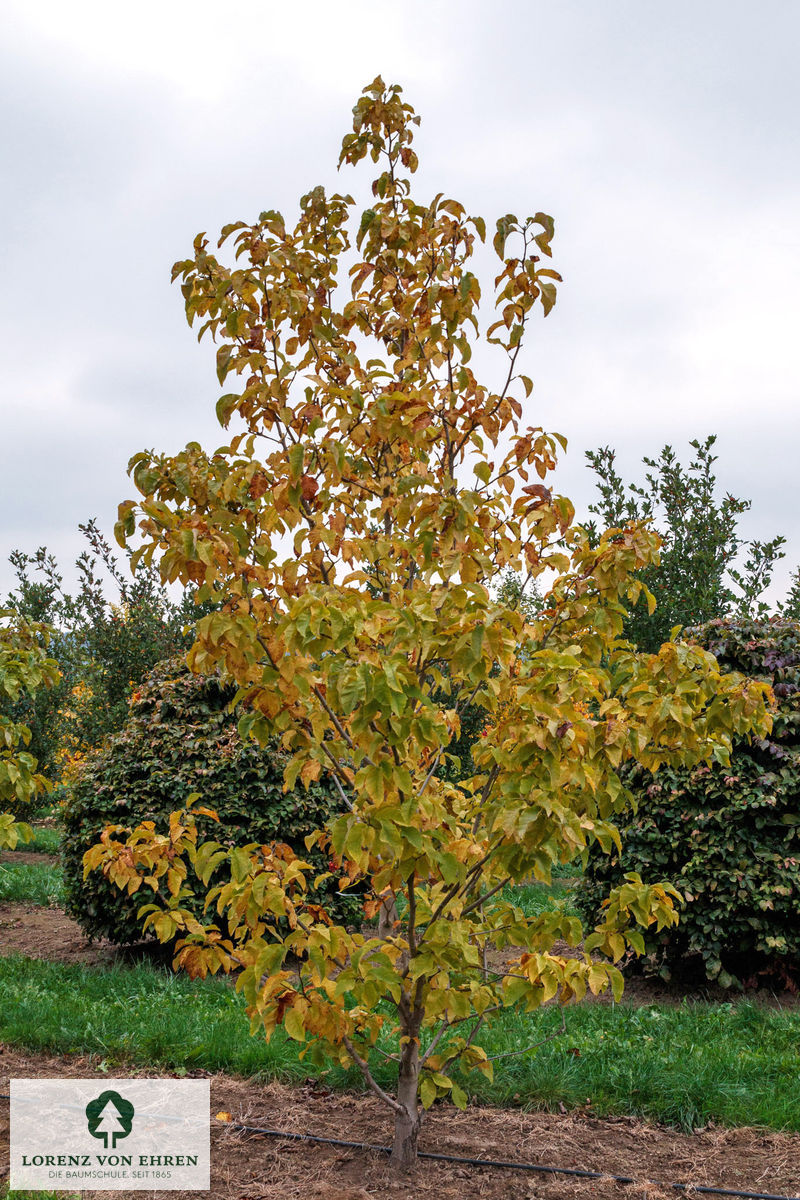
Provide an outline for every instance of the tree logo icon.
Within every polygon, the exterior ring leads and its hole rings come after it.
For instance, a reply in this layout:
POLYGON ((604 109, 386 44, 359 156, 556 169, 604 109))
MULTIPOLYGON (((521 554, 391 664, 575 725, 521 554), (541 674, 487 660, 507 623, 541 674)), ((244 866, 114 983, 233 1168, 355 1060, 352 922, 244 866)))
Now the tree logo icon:
POLYGON ((90 1134, 104 1140, 104 1147, 114 1149, 118 1139, 127 1137, 131 1131, 135 1111, 133 1105, 116 1091, 106 1090, 88 1104, 85 1110, 90 1134))

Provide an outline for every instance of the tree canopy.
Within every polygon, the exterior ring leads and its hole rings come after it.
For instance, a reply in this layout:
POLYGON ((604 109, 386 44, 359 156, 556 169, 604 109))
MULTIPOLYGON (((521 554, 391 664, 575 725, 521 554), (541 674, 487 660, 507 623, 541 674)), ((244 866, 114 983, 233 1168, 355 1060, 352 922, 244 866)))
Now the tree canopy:
MULTIPOLYGON (((655 651, 668 640, 674 626, 691 626, 728 616, 765 617, 769 608, 762 597, 770 584, 775 564, 784 556, 785 537, 779 535, 767 541, 745 540, 739 530, 739 518, 752 504, 729 493, 718 499, 714 449, 715 435, 691 442, 695 457, 684 467, 671 446, 665 445, 657 459, 643 458, 647 471, 644 484, 625 484, 615 468, 615 452, 608 447, 585 454, 595 476, 600 499, 589 510, 600 519, 600 529, 636 522, 649 522, 661 539, 659 560, 646 566, 638 575, 656 598, 656 609, 652 612, 639 605, 630 612, 624 624, 624 634, 642 650, 655 651)), ((592 538, 599 537, 597 525, 588 525, 592 538)))
POLYGON ((33 555, 17 550, 9 557, 16 574, 16 587, 7 597, 6 606, 18 613, 23 622, 48 625, 48 651, 58 665, 61 678, 56 686, 22 694, 13 703, 0 701, 8 715, 25 724, 31 733, 30 748, 47 776, 68 781, 90 750, 119 729, 127 718, 129 698, 153 665, 191 646, 192 634, 183 632, 203 610, 195 605, 192 589, 186 589, 177 601, 159 581, 158 571, 141 567, 132 575, 124 570, 94 519, 79 527, 90 546, 75 559, 78 583, 74 592, 66 589, 56 558, 42 546, 33 555))
POLYGON ((45 625, 25 622, 12 610, 0 609, 0 737, 0 848, 14 848, 19 840, 29 841, 32 832, 26 822, 16 819, 21 815, 29 815, 38 796, 50 786, 38 769, 37 759, 27 749, 31 739, 30 729, 22 722, 7 714, 6 707, 17 703, 23 694, 33 695, 37 690, 57 683, 59 676, 56 662, 48 657, 46 647, 49 631, 45 625))
POLYGON ((548 214, 500 217, 492 242, 499 266, 493 290, 497 316, 482 333, 478 318, 482 289, 469 264, 485 223, 442 194, 422 203, 412 195, 417 117, 399 89, 378 79, 364 89, 339 164, 377 163, 370 207, 355 215, 352 197, 315 188, 303 196, 295 224, 274 210, 224 227, 219 247, 233 244, 232 262, 223 260, 200 233, 192 257, 175 265, 189 321, 216 339, 218 378, 236 384, 219 399, 216 412, 231 441, 211 454, 193 442, 175 456, 142 451, 130 463, 140 499, 122 504, 117 536, 137 542, 133 559, 158 564, 164 579, 191 583, 219 609, 201 619, 189 660, 196 671, 220 669, 239 684, 243 731, 264 741, 277 732, 290 755, 284 787, 332 772, 347 810, 318 833, 342 889, 367 884, 367 918, 391 895, 399 915, 385 939, 336 924, 305 898, 307 866, 280 845, 232 848, 198 839, 194 802, 172 816, 169 829, 108 830, 86 857, 86 870, 101 867, 122 887, 155 889, 145 919, 166 936, 186 931, 177 961, 195 973, 237 966, 253 1024, 270 1035, 279 1025, 309 1049, 354 1063, 395 1116, 395 1163, 413 1162, 422 1111, 440 1095, 467 1102, 450 1068, 493 1070, 478 1040, 485 1021, 504 1007, 570 1000, 623 982, 613 961, 643 945, 638 927, 675 921, 671 886, 630 876, 612 895, 602 924, 572 956, 554 949, 560 939, 578 948, 585 931, 561 911, 526 918, 508 886, 576 858, 590 843, 615 844, 614 813, 629 802, 617 768, 632 757, 646 765, 726 756, 733 736, 769 727, 768 687, 720 672, 712 656, 697 646, 667 644, 655 655, 637 653, 621 636, 627 605, 648 594, 632 574, 655 561, 657 536, 636 524, 591 538, 573 522, 573 506, 544 483, 564 439, 521 423, 533 383, 519 368, 524 335, 535 317, 552 311, 559 275, 550 264, 554 222, 548 214), (472 748, 475 775, 453 782, 439 771, 468 702, 484 710, 483 730, 472 748), (491 581, 508 568, 530 581, 551 581, 539 610, 491 593, 491 581), (185 906, 187 863, 207 888, 219 928, 200 929, 185 906), (483 341, 499 358, 498 383, 480 382, 471 365, 473 348, 483 341), (396 1064, 396 1088, 381 1088, 370 1066, 377 1055, 396 1064), (508 951, 507 967, 492 966, 492 949, 508 951))

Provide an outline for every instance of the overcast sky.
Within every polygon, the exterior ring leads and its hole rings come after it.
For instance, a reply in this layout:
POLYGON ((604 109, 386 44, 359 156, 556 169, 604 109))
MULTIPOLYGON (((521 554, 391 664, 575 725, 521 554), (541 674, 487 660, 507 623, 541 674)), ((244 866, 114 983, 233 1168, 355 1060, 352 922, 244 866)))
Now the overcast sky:
POLYGON ((175 452, 191 439, 213 447, 225 440, 212 415, 218 387, 208 346, 199 347, 185 322, 180 292, 169 284, 171 263, 188 255, 194 234, 275 207, 293 216, 299 196, 316 183, 351 191, 355 180, 336 178, 338 148, 360 89, 378 73, 399 83, 421 116, 419 198, 443 190, 492 223, 502 213, 550 212, 555 218, 554 263, 565 277, 555 311, 536 326, 523 369, 535 379, 526 419, 568 436, 569 450, 555 481, 584 514, 594 489, 583 451, 610 443, 626 480, 641 475, 640 460, 669 442, 687 458, 689 439, 717 433, 719 490, 753 500, 742 526, 748 537, 788 536, 788 552, 770 595, 779 599, 800 556, 797 411, 800 370, 800 4, 795 0, 672 0, 669 4, 459 0, 211 4, 204 0, 141 0, 125 6, 101 0, 0 0, 2 123, 0 346, 2 361, 0 596, 12 585, 8 553, 47 544, 66 568, 82 546, 77 524, 94 516, 110 534, 119 501, 134 495, 126 460, 142 447, 175 452))

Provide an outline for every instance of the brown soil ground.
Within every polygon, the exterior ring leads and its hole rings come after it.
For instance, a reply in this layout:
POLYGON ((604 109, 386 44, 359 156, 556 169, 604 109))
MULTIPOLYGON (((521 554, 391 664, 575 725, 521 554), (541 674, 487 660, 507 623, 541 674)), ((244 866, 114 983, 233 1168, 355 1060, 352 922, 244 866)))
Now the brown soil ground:
POLYGON ((44 958, 57 962, 90 965, 108 965, 118 957, 117 948, 105 940, 89 943, 81 928, 58 907, 49 908, 18 902, 1 902, 0 907, 0 954, 17 952, 33 958, 44 958))
MULTIPOLYGON (((419 1149, 439 1153, 559 1166, 636 1177, 633 1184, 425 1161, 404 1178, 394 1177, 383 1154, 350 1148, 295 1142, 240 1131, 212 1120, 212 1173, 210 1193, 183 1193, 217 1200, 411 1200, 619 1200, 626 1197, 659 1200, 679 1193, 647 1181, 678 1182, 797 1197, 800 1193, 800 1135, 783 1135, 751 1129, 709 1129, 689 1136, 627 1118, 600 1120, 573 1114, 563 1116, 472 1107, 463 1112, 439 1104, 428 1114, 419 1149)), ((373 1097, 336 1094, 317 1084, 291 1088, 275 1082, 265 1084, 218 1075, 211 1077, 211 1115, 223 1110, 243 1124, 385 1145, 391 1137, 390 1120, 373 1097)), ((8 1078, 57 1077, 106 1078, 87 1057, 52 1058, 0 1046, 0 1093, 8 1094, 8 1078)), ((8 1171, 8 1106, 4 1099, 0 1103, 0 1179, 8 1171)), ((138 1192, 97 1192, 95 1196, 134 1200, 138 1192)), ((155 1076, 157 1072, 119 1070, 121 1076, 155 1076)), ((152 1193, 150 1197, 168 1200, 173 1193, 152 1193)))
POLYGON ((58 861, 58 856, 41 852, 14 849, 13 851, 5 850, 0 852, 0 863, 40 865, 55 865, 58 861))

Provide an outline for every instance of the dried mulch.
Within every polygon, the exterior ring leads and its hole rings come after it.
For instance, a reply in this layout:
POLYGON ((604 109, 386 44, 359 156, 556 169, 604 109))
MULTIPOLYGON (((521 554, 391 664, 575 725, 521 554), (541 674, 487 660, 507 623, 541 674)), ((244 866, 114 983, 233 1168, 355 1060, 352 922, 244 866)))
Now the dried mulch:
MULTIPOLYGON (((470 1200, 611 1200, 625 1197, 657 1200, 680 1193, 647 1183, 654 1179, 794 1196, 800 1195, 800 1136, 746 1129, 709 1129, 689 1135, 628 1118, 597 1119, 587 1115, 560 1115, 470 1107, 464 1112, 439 1104, 428 1114, 419 1149, 463 1156, 525 1161, 636 1177, 634 1185, 426 1161, 404 1178, 394 1177, 384 1155, 340 1147, 291 1142, 239 1131, 212 1120, 212 1173, 210 1193, 195 1193, 213 1200, 395 1200, 470 1200)), ((212 1115, 225 1110, 241 1123, 386 1145, 391 1135, 391 1120, 373 1096, 333 1093, 317 1082, 298 1087, 211 1075, 212 1115)), ((0 1092, 7 1094, 9 1078, 57 1077, 106 1078, 95 1062, 86 1057, 56 1058, 24 1052, 0 1046, 0 1092)), ((8 1170, 8 1101, 0 1101, 0 1179, 8 1170)), ((154 1077, 164 1073, 113 1068, 119 1076, 154 1077)), ((139 1193, 97 1192, 97 1197, 136 1197, 139 1193)), ((150 1194, 168 1200, 171 1192, 150 1194)))

